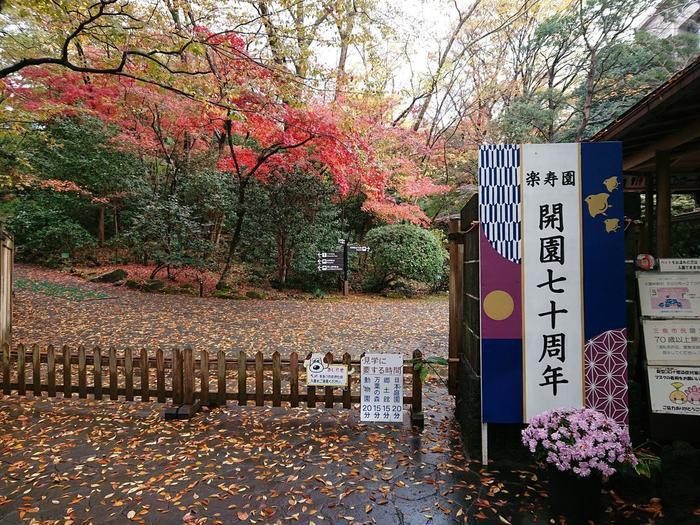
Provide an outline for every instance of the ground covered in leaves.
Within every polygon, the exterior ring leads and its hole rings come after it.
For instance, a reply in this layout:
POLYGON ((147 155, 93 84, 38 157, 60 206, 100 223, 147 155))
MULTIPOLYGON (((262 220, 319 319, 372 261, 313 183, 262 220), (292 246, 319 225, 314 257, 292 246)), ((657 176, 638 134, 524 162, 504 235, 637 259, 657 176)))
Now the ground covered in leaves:
MULTIPOLYGON (((514 462, 483 466, 467 458, 454 415, 454 403, 441 381, 433 377, 424 390, 425 430, 411 428, 406 410, 403 425, 364 424, 359 421, 359 410, 252 407, 229 406, 198 414, 191 422, 163 421, 163 405, 136 402, 6 396, 0 399, 0 525, 23 523, 100 524, 241 523, 274 524, 462 524, 466 523, 523 524, 553 523, 548 516, 547 484, 536 467, 514 462)), ((365 351, 405 353, 420 348, 426 356, 447 354, 447 303, 445 299, 401 300, 358 297, 335 300, 237 301, 144 293, 85 281, 69 274, 17 265, 13 342, 148 347, 190 344, 197 348, 274 352, 347 351, 356 356, 365 351)), ((634 524, 654 522, 660 506, 624 501, 611 492, 604 493, 605 523, 634 524)))
POLYGON ((264 300, 233 300, 140 292, 105 284, 91 283, 71 274, 27 265, 17 265, 15 269, 15 292, 13 342, 31 344, 125 346, 168 349, 174 345, 191 345, 196 349, 256 352, 261 349, 268 356, 277 349, 283 356, 295 351, 305 355, 312 351, 332 352, 338 356, 347 351, 356 357, 365 352, 402 352, 407 356, 417 348, 427 355, 446 355, 447 339, 448 305, 446 297, 415 299, 389 299, 373 296, 354 296, 347 298, 264 300))
MULTIPOLYGON (((518 524, 547 523, 547 486, 535 468, 485 468, 466 459, 453 415, 452 402, 440 384, 431 384, 426 391, 426 424, 423 433, 410 428, 407 412, 402 426, 360 424, 357 411, 230 406, 199 414, 190 422, 164 422, 159 404, 7 397, 0 400, 0 523, 87 523, 98 524, 143 523, 208 523, 423 524, 479 523, 518 524)), ((646 523, 650 515, 605 495, 607 523, 646 523)))

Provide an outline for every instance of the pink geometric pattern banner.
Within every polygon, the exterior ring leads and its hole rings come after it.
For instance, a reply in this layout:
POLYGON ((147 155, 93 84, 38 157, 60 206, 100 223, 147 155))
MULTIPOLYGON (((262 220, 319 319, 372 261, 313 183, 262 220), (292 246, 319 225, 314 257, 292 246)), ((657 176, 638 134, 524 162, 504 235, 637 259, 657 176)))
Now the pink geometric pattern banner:
POLYGON ((610 330, 598 335, 585 344, 585 365, 586 407, 597 409, 620 423, 627 424, 628 420, 628 410, 627 361, 626 350, 627 346, 626 329, 610 330))

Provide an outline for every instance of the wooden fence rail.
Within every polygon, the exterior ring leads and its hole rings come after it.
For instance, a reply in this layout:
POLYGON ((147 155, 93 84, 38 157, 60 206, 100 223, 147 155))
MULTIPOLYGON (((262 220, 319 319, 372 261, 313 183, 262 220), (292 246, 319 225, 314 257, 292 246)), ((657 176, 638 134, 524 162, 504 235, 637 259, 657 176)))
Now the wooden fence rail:
MULTIPOLYGON (((321 402, 326 409, 338 405, 347 410, 360 401, 360 361, 345 353, 340 361, 348 366, 348 387, 320 387, 324 391, 317 393, 315 386, 305 386, 305 370, 296 351, 284 360, 277 351, 267 360, 260 351, 251 358, 241 350, 236 358, 229 358, 222 349, 212 359, 207 351, 199 351, 197 357, 191 348, 174 348, 168 357, 161 348, 152 356, 143 348, 136 355, 130 347, 119 352, 113 347, 105 350, 95 346, 90 352, 82 345, 76 349, 65 345, 59 350, 50 345, 45 350, 36 345, 29 347, 20 345, 13 349, 6 343, 2 348, 2 393, 8 395, 15 392, 23 396, 29 391, 36 397, 46 392, 49 397, 56 397, 59 391, 65 399, 77 394, 78 398, 116 399, 167 402, 177 405, 223 406, 230 400, 244 406, 253 401, 256 406, 263 406, 267 401, 277 408, 284 403, 297 408, 302 402, 311 409, 321 402), (57 368, 61 368, 60 381, 57 385, 57 368)), ((405 390, 402 403, 411 407, 412 422, 422 422, 422 386, 419 370, 413 365, 422 359, 420 351, 415 351, 412 359, 404 359, 405 390)), ((329 352, 325 357, 326 362, 334 363, 334 356, 329 352)))

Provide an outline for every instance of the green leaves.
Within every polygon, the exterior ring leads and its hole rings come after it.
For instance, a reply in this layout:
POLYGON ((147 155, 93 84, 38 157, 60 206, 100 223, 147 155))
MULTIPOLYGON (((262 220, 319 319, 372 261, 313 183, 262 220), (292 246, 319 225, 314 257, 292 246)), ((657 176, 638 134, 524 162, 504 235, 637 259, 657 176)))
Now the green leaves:
POLYGON ((446 358, 435 356, 431 356, 424 358, 416 358, 412 359, 414 370, 419 371, 419 375, 421 382, 425 381, 431 372, 436 376, 444 383, 444 380, 441 374, 437 372, 436 366, 440 366, 443 367, 448 366, 448 362, 446 358))
POLYGON ((636 473, 641 476, 650 479, 654 473, 660 472, 661 468, 661 460, 659 456, 645 451, 636 451, 635 454, 638 462, 635 468, 636 473))
POLYGON ((396 224, 376 228, 369 231, 364 241, 371 249, 368 259, 368 269, 371 275, 376 281, 375 286, 382 288, 392 280, 408 279, 426 283, 435 283, 443 277, 445 268, 444 264, 447 255, 435 236, 425 229, 409 224, 396 224))

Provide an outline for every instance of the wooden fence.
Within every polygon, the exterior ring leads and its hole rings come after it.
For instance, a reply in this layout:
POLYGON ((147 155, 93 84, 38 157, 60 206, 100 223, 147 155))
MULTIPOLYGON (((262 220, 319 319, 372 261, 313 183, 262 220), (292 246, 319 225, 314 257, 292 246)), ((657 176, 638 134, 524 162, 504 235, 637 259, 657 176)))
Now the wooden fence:
POLYGON ((0 226, 0 345, 6 343, 11 345, 12 321, 12 310, 13 268, 14 258, 13 260, 14 244, 13 237, 0 226))
MULTIPOLYGON (((104 351, 98 346, 89 351, 82 345, 76 349, 65 345, 58 351, 51 345, 44 350, 34 344, 30 349, 21 344, 13 351, 6 343, 2 348, 2 392, 8 395, 15 391, 22 396, 29 393, 39 397, 45 392, 52 398, 60 392, 65 399, 76 393, 80 399, 90 395, 95 399, 156 401, 176 405, 190 405, 197 402, 207 406, 223 406, 229 401, 235 401, 241 406, 253 401, 257 407, 269 402, 276 407, 286 404, 296 408, 303 402, 309 409, 320 405, 326 408, 333 408, 338 404, 347 410, 360 401, 360 361, 345 353, 340 361, 348 366, 348 386, 344 388, 305 386, 305 368, 301 366, 297 352, 291 353, 288 359, 283 359, 277 351, 268 360, 258 351, 252 359, 241 350, 236 359, 228 358, 222 349, 211 360, 208 351, 201 351, 196 359, 192 348, 174 348, 167 358, 162 349, 158 349, 153 357, 143 348, 135 355, 130 347, 119 352, 113 347, 104 351)), ((412 365, 422 359, 420 351, 415 351, 412 359, 404 359, 404 388, 410 387, 410 395, 404 392, 403 403, 411 406, 411 421, 419 425, 422 420, 422 385, 419 371, 412 365)), ((325 357, 326 362, 333 363, 335 358, 329 352, 325 357)))

